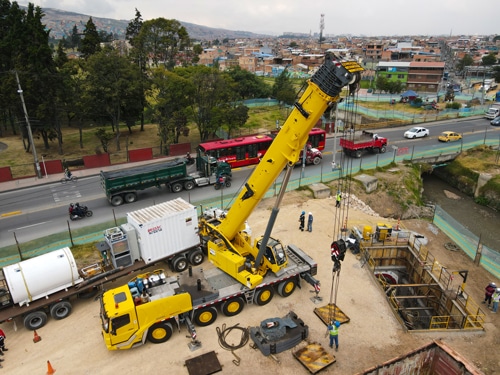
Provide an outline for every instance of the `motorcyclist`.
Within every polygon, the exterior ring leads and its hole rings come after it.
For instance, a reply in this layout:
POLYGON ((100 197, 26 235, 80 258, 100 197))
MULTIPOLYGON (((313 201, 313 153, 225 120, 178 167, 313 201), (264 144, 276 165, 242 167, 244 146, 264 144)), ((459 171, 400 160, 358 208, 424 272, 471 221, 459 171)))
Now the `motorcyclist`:
POLYGON ((69 207, 68 211, 69 209, 69 214, 70 216, 74 214, 74 204, 72 203, 70 203, 69 207))
POLYGON ((80 217, 83 216, 84 212, 84 210, 82 206, 77 202, 74 206, 73 211, 74 214, 80 217))

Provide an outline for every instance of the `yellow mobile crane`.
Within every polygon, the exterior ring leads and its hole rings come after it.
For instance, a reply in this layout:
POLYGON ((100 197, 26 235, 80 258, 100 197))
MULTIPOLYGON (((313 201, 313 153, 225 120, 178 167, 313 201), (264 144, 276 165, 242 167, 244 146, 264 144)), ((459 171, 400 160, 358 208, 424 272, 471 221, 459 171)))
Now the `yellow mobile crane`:
POLYGON ((359 81, 360 73, 363 69, 357 62, 343 61, 327 54, 325 62, 307 83, 307 87, 280 131, 246 183, 231 209, 225 214, 205 212, 200 218, 195 217, 183 218, 185 225, 198 225, 201 245, 208 253, 208 258, 215 267, 189 269, 189 273, 169 277, 161 270, 148 274, 140 275, 127 284, 104 292, 101 298, 101 315, 103 337, 108 350, 124 350, 143 344, 146 340, 155 343, 165 342, 172 336, 175 326, 186 325, 195 346, 196 336, 194 325, 208 326, 216 320, 218 311, 227 316, 234 316, 241 312, 245 304, 265 305, 271 301, 275 291, 282 297, 290 296, 302 278, 316 288, 320 284, 314 277, 317 272, 317 263, 300 249, 293 245, 284 246, 277 240, 270 237, 293 166, 297 162, 311 130, 329 106, 338 102, 343 88, 349 85, 352 90, 359 81), (286 166, 284 179, 264 235, 251 244, 250 236, 244 231, 246 220, 286 166))
POLYGON ((210 262, 248 287, 253 288, 260 284, 268 271, 278 274, 287 267, 288 259, 281 243, 270 236, 294 164, 298 161, 301 151, 306 143, 310 131, 322 116, 327 108, 338 102, 343 88, 349 84, 351 91, 358 85, 362 68, 356 61, 342 61, 331 55, 327 55, 324 63, 307 83, 307 87, 276 137, 248 180, 225 217, 215 220, 211 218, 200 221, 200 234, 207 249, 210 262), (243 231, 246 220, 285 167, 287 167, 284 179, 264 235, 251 244, 249 236, 243 231))

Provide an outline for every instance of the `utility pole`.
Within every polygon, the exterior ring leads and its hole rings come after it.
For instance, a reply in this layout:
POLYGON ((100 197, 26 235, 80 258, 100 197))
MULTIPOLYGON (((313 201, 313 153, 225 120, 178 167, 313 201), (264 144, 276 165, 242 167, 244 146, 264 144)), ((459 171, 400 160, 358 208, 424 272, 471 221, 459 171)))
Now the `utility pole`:
POLYGON ((30 124, 28 115, 24 99, 23 93, 17 71, 14 71, 16 78, 16 79, 18 86, 18 91, 17 91, 20 95, 21 100, 25 117, 28 134, 30 145, 31 143, 33 158, 34 156, 34 161, 36 169, 36 173, 38 178, 42 178, 41 173, 40 165, 38 159, 34 142, 30 124))

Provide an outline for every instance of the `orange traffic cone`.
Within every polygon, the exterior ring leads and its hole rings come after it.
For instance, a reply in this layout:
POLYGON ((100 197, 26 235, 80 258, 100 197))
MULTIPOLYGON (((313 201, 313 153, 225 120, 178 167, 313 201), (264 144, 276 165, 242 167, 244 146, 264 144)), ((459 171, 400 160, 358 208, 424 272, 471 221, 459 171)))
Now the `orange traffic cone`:
POLYGON ((40 341, 41 341, 41 337, 37 334, 36 330, 34 330, 34 335, 33 342, 36 343, 40 341))
POLYGON ((54 374, 56 370, 54 369, 50 363, 50 361, 47 361, 48 370, 47 371, 47 375, 49 375, 54 374))

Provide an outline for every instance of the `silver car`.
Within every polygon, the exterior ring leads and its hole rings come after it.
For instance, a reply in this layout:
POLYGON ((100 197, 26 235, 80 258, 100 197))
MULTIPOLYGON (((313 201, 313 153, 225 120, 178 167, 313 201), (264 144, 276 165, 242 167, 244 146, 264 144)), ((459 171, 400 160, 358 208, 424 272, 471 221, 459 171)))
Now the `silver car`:
POLYGON ((421 137, 425 137, 429 135, 429 131, 427 128, 421 127, 412 127, 412 128, 405 132, 404 135, 405 138, 413 139, 421 137))

